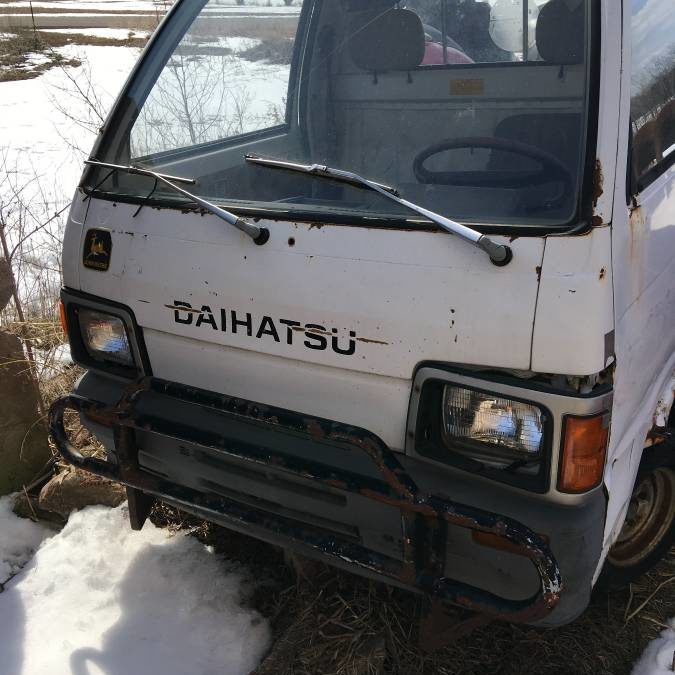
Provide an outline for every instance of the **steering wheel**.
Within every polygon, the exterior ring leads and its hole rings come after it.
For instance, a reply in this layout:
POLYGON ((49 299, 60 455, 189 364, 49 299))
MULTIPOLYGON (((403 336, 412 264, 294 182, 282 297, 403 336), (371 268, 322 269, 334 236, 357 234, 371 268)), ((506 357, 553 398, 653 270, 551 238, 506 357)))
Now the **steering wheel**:
POLYGON ((482 187, 520 188, 535 185, 539 185, 558 180, 563 184, 560 193, 550 202, 557 204, 562 201, 569 192, 573 190, 575 179, 569 169, 557 157, 535 146, 509 139, 490 137, 464 137, 446 139, 428 146, 415 157, 413 164, 414 174, 420 183, 429 184, 482 187), (462 148, 483 148, 511 152, 537 161, 541 166, 538 170, 513 171, 507 170, 498 170, 432 171, 425 167, 425 163, 429 158, 442 152, 462 148))

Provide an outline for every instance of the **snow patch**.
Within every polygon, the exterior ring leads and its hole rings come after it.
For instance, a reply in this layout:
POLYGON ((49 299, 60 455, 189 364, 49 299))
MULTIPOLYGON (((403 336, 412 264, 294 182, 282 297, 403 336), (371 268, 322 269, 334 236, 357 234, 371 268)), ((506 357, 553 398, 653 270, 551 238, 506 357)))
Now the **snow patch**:
POLYGON ((650 643, 645 650, 641 658, 636 664, 631 675, 672 675, 675 661, 675 618, 669 621, 670 628, 662 631, 661 635, 650 643))
POLYGON ((132 38, 149 38, 150 31, 141 31, 122 28, 51 28, 49 29, 41 29, 41 32, 80 35, 94 37, 104 38, 123 41, 132 38))
POLYGON ((41 53, 35 53, 31 52, 31 53, 26 54, 26 62, 23 67, 24 70, 32 70, 46 64, 50 63, 51 58, 45 54, 41 53))
POLYGON ((79 58, 86 66, 78 68, 52 68, 37 79, 0 83, 0 149, 7 152, 5 170, 15 176, 12 182, 21 187, 36 175, 41 179, 43 189, 59 197, 53 206, 54 210, 65 203, 72 194, 82 172, 83 162, 96 136, 76 120, 97 121, 69 78, 69 74, 82 90, 90 95, 95 94, 102 113, 106 114, 138 57, 138 51, 128 47, 71 45, 58 50, 65 59, 79 58), (71 120, 60 109, 66 108, 71 120), (90 88, 95 84, 95 92, 90 88))
POLYGON ((4 584, 22 568, 32 556, 44 539, 51 535, 52 531, 41 524, 17 517, 12 510, 13 496, 0 497, 0 585, 4 584))
MULTIPOLYGON (((38 379, 42 382, 46 382, 63 374, 65 370, 74 366, 69 344, 61 344, 47 350, 38 349, 34 349, 33 356, 38 379)), ((28 360, 28 356, 24 343, 24 352, 28 360)))
POLYGON ((246 596, 247 580, 239 567, 227 562, 192 537, 182 533, 171 535, 148 522, 140 533, 129 530, 126 505, 115 509, 94 506, 73 514, 62 532, 43 543, 31 563, 0 593, 0 671, 16 675, 47 675, 72 673, 92 675, 128 675, 135 672, 151 675, 245 675, 255 669, 269 642, 268 624, 254 611, 242 605, 246 596))

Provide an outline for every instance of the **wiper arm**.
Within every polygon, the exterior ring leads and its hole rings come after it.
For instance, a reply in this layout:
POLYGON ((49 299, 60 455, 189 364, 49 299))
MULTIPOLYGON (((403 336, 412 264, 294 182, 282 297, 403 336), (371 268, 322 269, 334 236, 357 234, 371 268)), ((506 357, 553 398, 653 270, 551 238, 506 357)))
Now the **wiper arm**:
POLYGON ((512 252, 510 247, 495 242, 487 236, 462 224, 424 208, 401 197, 396 189, 370 180, 352 172, 317 164, 304 164, 253 155, 245 155, 245 160, 250 163, 267 167, 292 171, 308 174, 362 187, 372 190, 408 209, 429 219, 450 234, 456 235, 486 252, 493 263, 498 266, 506 266, 512 259, 512 252))
POLYGON ((258 245, 265 244, 269 239, 269 232, 266 228, 253 224, 218 206, 180 187, 175 183, 196 184, 196 179, 158 173, 146 168, 135 166, 119 165, 93 160, 86 160, 84 164, 125 172, 132 175, 139 175, 151 177, 167 185, 177 192, 187 197, 201 207, 248 235, 258 245))

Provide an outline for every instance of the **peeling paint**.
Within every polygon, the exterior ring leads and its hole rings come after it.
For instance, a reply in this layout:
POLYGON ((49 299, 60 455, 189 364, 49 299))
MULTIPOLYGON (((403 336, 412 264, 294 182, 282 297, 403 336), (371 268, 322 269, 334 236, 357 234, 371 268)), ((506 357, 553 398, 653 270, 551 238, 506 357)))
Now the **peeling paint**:
POLYGON ((604 181, 604 177, 601 163, 599 159, 596 159, 593 180, 593 208, 595 209, 601 196, 603 195, 604 181))

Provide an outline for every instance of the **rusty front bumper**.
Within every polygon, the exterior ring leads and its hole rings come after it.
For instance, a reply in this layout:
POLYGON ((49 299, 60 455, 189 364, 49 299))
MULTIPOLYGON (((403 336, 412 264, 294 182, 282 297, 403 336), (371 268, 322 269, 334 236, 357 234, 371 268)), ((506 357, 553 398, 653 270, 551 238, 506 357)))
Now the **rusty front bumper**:
POLYGON ((544 539, 513 519, 421 492, 392 452, 378 437, 362 429, 319 418, 315 418, 153 378, 145 378, 131 384, 117 405, 109 406, 73 394, 55 401, 50 411, 50 431, 62 458, 77 467, 122 483, 141 492, 218 515, 218 522, 245 527, 252 535, 273 534, 280 542, 297 543, 329 561, 349 562, 350 566, 425 592, 435 599, 512 622, 534 622, 548 615, 558 601, 562 586, 559 567, 544 539), (357 494, 399 510, 403 529, 403 555, 401 561, 376 552, 334 532, 322 532, 223 497, 182 486, 152 474, 139 466, 136 433, 149 432, 210 448, 232 458, 267 465, 339 490, 357 494), (444 576, 446 531, 449 524, 501 538, 510 550, 530 560, 541 582, 538 592, 526 600, 510 600, 444 576), (297 439, 309 439, 347 451, 366 453, 377 469, 378 479, 256 445, 227 438, 227 434, 202 433, 184 421, 162 417, 143 409, 144 397, 195 405, 224 424, 241 423, 297 439), (64 412, 69 409, 82 413, 89 421, 113 428, 116 462, 83 456, 71 443, 64 427, 64 412))

